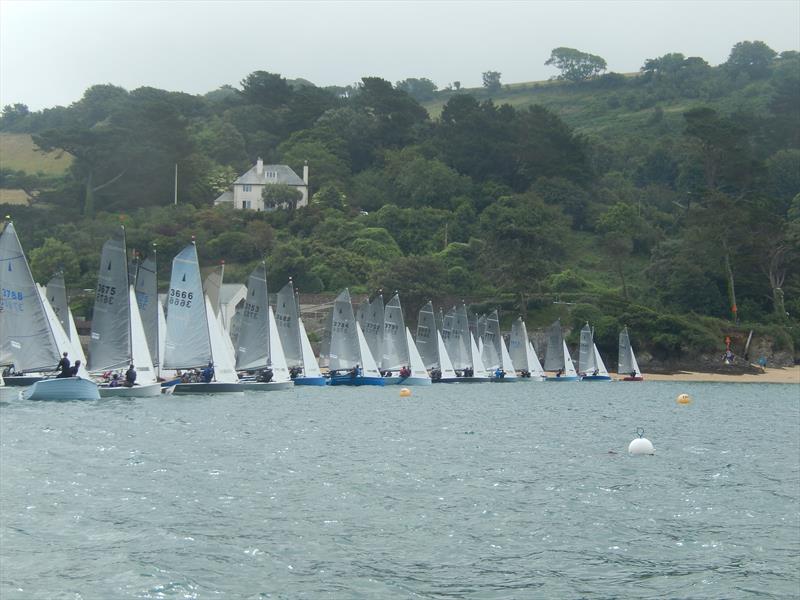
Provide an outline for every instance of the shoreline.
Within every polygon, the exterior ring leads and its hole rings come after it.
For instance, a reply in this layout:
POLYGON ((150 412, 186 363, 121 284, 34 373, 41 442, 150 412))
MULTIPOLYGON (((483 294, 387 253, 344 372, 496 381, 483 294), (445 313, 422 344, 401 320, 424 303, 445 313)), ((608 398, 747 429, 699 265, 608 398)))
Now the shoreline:
MULTIPOLYGON (((655 374, 643 373, 644 381, 671 381, 704 382, 749 383, 800 384, 800 365, 785 368, 771 368, 767 367, 764 373, 727 374, 715 372, 680 371, 668 374, 655 374)), ((622 379, 613 374, 615 380, 622 379)))

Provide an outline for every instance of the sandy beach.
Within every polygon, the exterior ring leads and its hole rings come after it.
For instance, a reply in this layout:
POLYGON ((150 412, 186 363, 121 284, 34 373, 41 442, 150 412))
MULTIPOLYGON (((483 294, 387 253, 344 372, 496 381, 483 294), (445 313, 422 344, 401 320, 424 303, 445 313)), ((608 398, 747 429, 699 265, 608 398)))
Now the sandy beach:
POLYGON ((800 365, 787 368, 771 368, 767 367, 764 373, 754 374, 725 374, 681 371, 673 374, 652 374, 644 373, 644 381, 682 381, 705 382, 752 383, 767 383, 800 384, 800 365))

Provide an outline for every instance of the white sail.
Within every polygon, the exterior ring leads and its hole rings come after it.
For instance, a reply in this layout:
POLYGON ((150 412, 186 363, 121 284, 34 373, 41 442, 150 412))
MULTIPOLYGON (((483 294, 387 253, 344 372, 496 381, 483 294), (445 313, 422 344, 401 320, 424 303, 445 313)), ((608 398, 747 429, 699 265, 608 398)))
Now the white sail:
POLYGON ((46 286, 46 294, 47 298, 50 303, 53 310, 62 326, 69 334, 69 325, 67 319, 68 303, 63 273, 59 272, 50 279, 46 286))
POLYGON ((368 377, 381 377, 381 374, 377 366, 377 363, 372 355, 366 340, 357 322, 353 321, 356 331, 360 357, 360 364, 363 376, 368 377))
POLYGON ((427 368, 431 368, 440 367, 437 355, 437 332, 432 303, 428 302, 419 312, 417 329, 415 342, 424 363, 427 368))
POLYGON ((68 324, 68 335, 72 343, 76 353, 76 357, 81 360, 82 364, 86 364, 87 362, 86 358, 80 339, 72 312, 68 306, 67 310, 68 324))
POLYGON ((568 349, 566 343, 562 339, 564 362, 564 372, 565 376, 570 377, 575 377, 578 375, 568 349))
MULTIPOLYGON (((37 285, 37 291, 41 300, 45 315, 49 323, 59 356, 67 351, 69 357, 73 357, 73 363, 77 362, 74 358, 77 354, 72 343, 47 299, 46 290, 42 287, 37 285)), ((82 360, 77 373, 78 376, 87 379, 91 379, 85 364, 82 360)))
POLYGON ((235 370, 235 359, 224 339, 227 335, 223 329, 213 310, 210 299, 206 296, 204 296, 207 330, 210 341, 211 353, 211 361, 213 365, 214 373, 214 381, 222 383, 238 383, 238 377, 235 370))
POLYGON ((165 368, 163 368, 166 344, 166 319, 163 306, 156 296, 155 302, 157 307, 158 347, 158 354, 159 376, 165 368))
MULTIPOLYGON (((148 343, 150 354, 155 366, 160 365, 163 352, 159 352, 159 347, 163 346, 164 332, 159 330, 159 312, 160 305, 158 301, 157 282, 157 255, 155 249, 149 257, 141 262, 137 263, 135 282, 136 298, 148 343)), ((163 307, 161 310, 163 318, 163 307)))
POLYGON ((383 354, 383 342, 385 309, 382 294, 379 294, 370 301, 365 300, 359 307, 357 321, 368 344, 372 355, 376 360, 381 361, 383 354))
POLYGON ((247 285, 247 294, 241 316, 241 323, 237 340, 236 353, 236 368, 243 370, 263 369, 268 365, 270 349, 268 288, 267 288, 265 263, 261 262, 249 275, 247 285))
POLYGON ((360 352, 359 339, 355 332, 357 323, 353 313, 349 290, 345 288, 335 300, 328 327, 329 335, 327 346, 322 353, 327 356, 330 370, 336 370, 351 369, 360 363, 360 352))
POLYGON ((207 305, 204 299, 196 248, 193 242, 184 248, 173 260, 170 288, 167 299, 165 356, 163 366, 168 369, 204 368, 212 359, 209 325, 211 321, 207 316, 207 305))
POLYGON ((548 341, 546 349, 544 369, 547 371, 558 371, 565 368, 565 358, 563 336, 561 328, 560 320, 556 320, 551 326, 548 332, 548 341))
POLYGON ((146 385, 156 383, 157 379, 150 352, 136 297, 135 287, 129 286, 129 298, 131 333, 131 359, 134 365, 137 375, 136 382, 140 385, 146 385))
POLYGON ((278 293, 276 301, 275 314, 275 319, 280 335, 281 342, 286 360, 288 365, 293 367, 302 364, 302 353, 301 340, 298 323, 299 319, 299 312, 297 300, 291 279, 278 293))
POLYGON ((499 328, 499 321, 496 309, 486 318, 486 328, 481 338, 483 342, 482 355, 483 361, 487 368, 492 371, 501 366, 501 340, 499 328))
POLYGON ((501 367, 505 373, 504 378, 507 379, 512 379, 517 377, 516 371, 506 346, 505 342, 501 336, 500 338, 500 351, 501 367))
POLYGON ((463 303, 455 310, 451 334, 453 351, 449 350, 451 358, 455 365, 463 364, 465 366, 469 363, 468 359, 469 353, 468 338, 471 336, 469 328, 469 321, 465 304, 463 303))
POLYGON ((529 340, 527 343, 527 356, 528 368, 532 376, 544 376, 544 371, 538 357, 532 344, 529 340))
POLYGON ((305 329, 302 318, 298 317, 298 324, 301 341, 302 358, 303 366, 303 377, 321 377, 321 372, 305 329))
POLYGON ((274 314, 270 306, 268 310, 269 318, 270 356, 271 364, 271 368, 273 372, 273 377, 272 381, 279 382, 287 382, 291 380, 288 368, 274 314))
POLYGON ((407 327, 405 331, 409 357, 409 367, 411 371, 411 376, 419 378, 430 378, 428 372, 422 359, 411 335, 410 331, 407 327))
POLYGON ((513 322, 509 340, 508 349, 511 359, 516 368, 522 371, 532 371, 529 361, 529 354, 528 347, 529 341, 525 324, 520 316, 513 322))
POLYGON ((456 374, 452 363, 448 354, 440 332, 436 331, 437 344, 438 348, 438 363, 442 378, 445 379, 455 378, 456 374))
POLYGON ((632 375, 639 376, 641 373, 631 344, 627 327, 625 327, 619 336, 619 352, 618 373, 622 375, 632 375))
POLYGON ((475 340, 470 333, 468 335, 470 346, 471 362, 471 366, 473 370, 473 377, 480 378, 488 378, 487 370, 483 362, 475 340))
MULTIPOLYGON (((600 355, 597 346, 593 344, 593 357, 594 367, 597 371, 597 375, 604 376, 608 376, 608 372, 600 355)), ((587 375, 591 375, 594 373, 594 369, 592 372, 587 372, 587 375)))

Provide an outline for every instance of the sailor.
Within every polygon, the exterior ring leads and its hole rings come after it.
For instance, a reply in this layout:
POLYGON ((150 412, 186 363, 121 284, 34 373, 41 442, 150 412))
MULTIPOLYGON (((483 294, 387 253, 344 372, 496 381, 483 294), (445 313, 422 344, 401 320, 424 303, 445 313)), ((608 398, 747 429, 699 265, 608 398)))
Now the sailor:
MULTIPOLYGON (((76 360, 74 366, 68 369, 68 374, 63 376, 68 377, 74 377, 78 375, 79 368, 81 364, 81 360, 76 360)), ((66 357, 66 353, 64 353, 65 355, 66 357)))
POLYGON ((494 374, 496 379, 501 379, 505 376, 505 372, 501 369, 503 368, 498 367, 495 372, 494 374))
POLYGON ((120 386, 119 374, 118 373, 114 373, 110 382, 109 383, 109 387, 115 388, 120 386))
POLYGON ((214 370, 213 365, 210 361, 206 368, 202 371, 201 375, 204 383, 210 383, 214 376, 214 370))
POLYGON ((261 371, 257 377, 258 382, 268 383, 272 381, 273 377, 273 372, 271 368, 267 367, 261 371))
POLYGON ((57 367, 60 371, 57 377, 62 378, 71 376, 71 370, 70 368, 71 364, 67 352, 63 352, 63 355, 58 364, 57 367))
POLYGON ((125 374, 125 387, 134 387, 137 375, 133 364, 130 364, 129 368, 125 374))

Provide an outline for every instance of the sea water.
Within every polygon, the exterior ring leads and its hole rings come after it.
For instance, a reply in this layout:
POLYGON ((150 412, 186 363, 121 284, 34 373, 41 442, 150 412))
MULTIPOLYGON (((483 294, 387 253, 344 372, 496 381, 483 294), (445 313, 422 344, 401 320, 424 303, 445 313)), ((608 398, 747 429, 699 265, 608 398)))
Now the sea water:
POLYGON ((7 402, 0 405, 0 595, 1 599, 268 598, 788 598, 800 596, 800 395, 798 386, 754 384, 521 382, 516 384, 442 385, 413 389, 411 397, 399 398, 399 388, 299 388, 283 392, 79 402, 7 402), (640 427, 655 446, 655 456, 629 456, 626 449, 640 427), (691 394, 692 405, 675 403, 679 393, 691 394))

